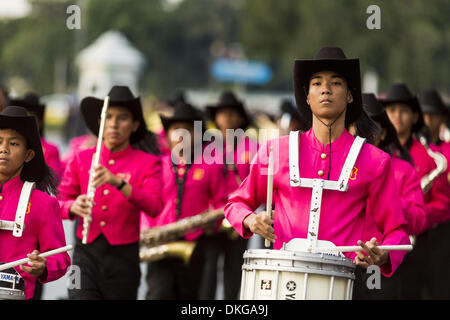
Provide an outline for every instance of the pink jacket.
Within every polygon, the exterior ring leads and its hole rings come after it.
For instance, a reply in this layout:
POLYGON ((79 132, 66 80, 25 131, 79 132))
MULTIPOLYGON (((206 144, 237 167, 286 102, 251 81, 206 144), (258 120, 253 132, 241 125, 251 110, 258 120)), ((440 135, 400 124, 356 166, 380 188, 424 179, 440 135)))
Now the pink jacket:
MULTIPOLYGON (((153 218, 141 215, 141 230, 157 226, 162 226, 189 217, 199 214, 211 209, 217 209, 226 205, 228 192, 224 183, 224 167, 220 164, 207 164, 203 162, 199 164, 194 163, 188 170, 181 202, 181 211, 179 216, 176 215, 177 187, 171 157, 171 155, 165 155, 162 159, 162 179, 163 183, 162 190, 162 194, 164 205, 162 212, 157 217, 153 218)), ((194 240, 204 233, 204 229, 199 229, 186 235, 186 240, 194 240)))
MULTIPOLYGON (((132 187, 132 192, 129 198, 125 198, 121 192, 109 184, 105 184, 96 190, 94 201, 95 205, 92 211, 92 220, 88 240, 89 244, 93 241, 102 233, 111 245, 122 245, 137 242, 139 238, 139 216, 141 210, 152 216, 159 214, 163 205, 161 198, 161 163, 160 158, 128 146, 125 150, 113 153, 103 145, 100 163, 116 175, 126 180, 132 187)), ((83 151, 73 157, 66 168, 62 182, 59 187, 60 194, 59 198, 62 209, 62 217, 67 220, 76 218, 68 215, 70 208, 78 195, 87 193, 90 166, 96 148, 92 148, 83 151)), ((76 235, 81 239, 83 226, 82 219, 80 219, 76 235)))
POLYGON ((57 146, 54 145, 41 138, 41 142, 43 150, 45 160, 48 166, 54 170, 60 176, 62 176, 63 172, 63 165, 60 159, 59 151, 57 147, 57 146))
MULTIPOLYGON (((448 183, 446 175, 442 174, 436 179, 435 179, 431 188, 424 196, 425 207, 427 218, 425 229, 430 229, 433 225, 445 222, 450 219, 450 187, 448 183)), ((413 139, 412 145, 410 149, 410 154, 413 160, 415 166, 421 178, 436 168, 436 165, 434 161, 428 154, 426 150, 418 140, 413 139)), ((430 148, 434 148, 432 145, 430 148)))
MULTIPOLYGON (((383 233, 383 238, 378 240, 380 244, 410 244, 407 230, 407 223, 403 215, 389 155, 368 144, 364 144, 349 180, 349 190, 345 192, 323 190, 318 239, 331 241, 336 245, 357 245, 357 240, 363 240, 365 233, 365 224, 366 208, 369 208, 378 228, 383 233)), ((242 237, 248 238, 253 234, 242 226, 243 220, 265 201, 267 190, 267 177, 264 173, 267 169, 269 144, 274 146, 274 160, 273 201, 275 205, 274 227, 277 238, 273 248, 279 249, 293 238, 307 238, 311 197, 312 192, 310 188, 291 187, 289 172, 289 136, 284 136, 264 144, 259 148, 258 155, 252 161, 249 175, 237 191, 231 195, 225 209, 225 216, 242 237)), ((318 175, 319 169, 324 171, 323 177, 327 177, 329 168, 329 145, 325 146, 317 140, 312 129, 300 136, 299 167, 301 178, 322 178, 318 175), (325 159, 321 158, 322 153, 327 154, 325 159)), ((330 180, 338 180, 343 165, 354 138, 345 130, 342 135, 332 144, 330 180)), ((406 252, 391 252, 389 262, 381 268, 383 274, 390 276, 400 264, 406 252)), ((355 253, 346 253, 347 257, 354 258, 355 253)))
MULTIPOLYGON (((62 223, 60 215, 60 207, 57 200, 45 193, 38 190, 34 190, 31 195, 29 206, 24 222, 24 229, 22 237, 13 237, 12 231, 0 230, 0 261, 6 263, 21 259, 26 258, 29 253, 38 248, 41 253, 65 246, 66 242, 62 223)), ((20 177, 16 177, 4 184, 1 192, 0 209, 0 220, 14 221, 21 190, 23 185, 20 177)), ((47 273, 37 279, 42 283, 50 282, 58 279, 65 275, 70 264, 70 256, 66 253, 61 253, 46 258, 46 267, 47 273)), ((20 267, 15 267, 15 269, 25 279, 25 296, 27 300, 33 297, 36 282, 36 278, 20 269, 20 267)))
MULTIPOLYGON (((400 192, 401 203, 405 217, 408 223, 408 233, 412 235, 417 235, 425 231, 426 215, 424 204, 423 195, 418 174, 413 166, 406 161, 393 157, 392 160, 392 165, 394 172, 394 178, 400 192)), ((374 237, 381 239, 382 235, 378 230, 371 213, 368 213, 366 217, 366 234, 363 240, 367 241, 374 237)))
MULTIPOLYGON (((258 144, 253 140, 245 137, 245 141, 236 145, 234 151, 226 151, 229 152, 233 152, 233 160, 235 165, 231 164, 226 164, 227 171, 226 176, 228 188, 228 192, 230 193, 236 190, 249 173, 250 169, 250 163, 251 159, 255 156, 258 149, 258 144), (235 170, 236 167, 237 173, 235 170)), ((224 145, 224 150, 226 150, 227 145, 224 145)))
POLYGON ((75 137, 71 139, 68 150, 62 159, 63 173, 65 169, 65 168, 69 162, 74 156, 74 155, 83 150, 85 150, 93 147, 96 143, 97 138, 91 134, 86 134, 86 135, 75 137))

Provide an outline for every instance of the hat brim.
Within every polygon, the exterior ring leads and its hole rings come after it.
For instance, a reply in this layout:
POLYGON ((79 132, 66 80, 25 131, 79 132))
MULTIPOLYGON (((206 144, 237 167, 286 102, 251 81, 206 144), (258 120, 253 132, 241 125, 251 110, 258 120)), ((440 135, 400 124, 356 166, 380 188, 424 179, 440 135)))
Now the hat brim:
MULTIPOLYGON (((87 127, 95 136, 98 136, 99 130, 99 120, 101 117, 101 112, 104 104, 104 100, 93 97, 86 97, 81 101, 80 106, 81 112, 87 127)), ((140 124, 136 132, 132 133, 130 137, 131 144, 140 140, 144 137, 147 127, 143 115, 142 108, 139 97, 133 99, 129 100, 124 100, 118 101, 114 100, 110 100, 109 107, 122 107, 128 109, 132 113, 134 120, 139 121, 140 124)))
POLYGON ((24 165, 24 169, 33 176, 32 180, 35 182, 39 181, 48 174, 48 167, 45 161, 37 122, 34 116, 20 117, 14 116, 0 115, 0 129, 11 129, 16 131, 25 137, 29 149, 31 149, 36 153, 33 159, 24 165))
POLYGON ((312 76, 316 73, 322 71, 334 71, 341 75, 345 78, 352 93, 353 102, 348 105, 347 113, 346 117, 350 123, 354 122, 360 116, 362 107, 362 96, 359 59, 323 59, 321 60, 296 60, 294 64, 294 73, 293 77, 295 98, 300 115, 305 122, 306 128, 310 128, 312 124, 312 113, 307 102, 307 98, 309 87, 309 83, 312 76))
POLYGON ((249 115, 245 109, 242 103, 238 104, 226 104, 210 105, 205 108, 209 119, 215 123, 216 113, 225 108, 230 108, 235 110, 240 113, 243 117, 244 118, 244 122, 242 126, 243 129, 245 129, 252 125, 252 121, 249 115))
POLYGON ((195 121, 202 121, 202 128, 204 128, 205 127, 204 122, 202 118, 196 117, 194 116, 190 118, 184 117, 167 117, 160 115, 160 118, 165 132, 167 133, 171 125, 178 122, 192 123, 193 126, 195 121))

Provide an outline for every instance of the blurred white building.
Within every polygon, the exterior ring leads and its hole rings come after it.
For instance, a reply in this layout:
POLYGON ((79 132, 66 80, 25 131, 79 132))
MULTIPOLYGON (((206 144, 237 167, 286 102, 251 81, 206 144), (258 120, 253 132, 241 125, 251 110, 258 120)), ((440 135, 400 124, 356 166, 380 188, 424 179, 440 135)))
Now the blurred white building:
POLYGON ((76 63, 79 69, 79 75, 78 94, 81 99, 87 96, 94 96, 102 99, 114 85, 127 85, 136 96, 137 96, 139 75, 145 63, 144 56, 135 48, 130 43, 120 32, 114 31, 108 31, 103 34, 89 46, 82 50, 76 58, 76 63))

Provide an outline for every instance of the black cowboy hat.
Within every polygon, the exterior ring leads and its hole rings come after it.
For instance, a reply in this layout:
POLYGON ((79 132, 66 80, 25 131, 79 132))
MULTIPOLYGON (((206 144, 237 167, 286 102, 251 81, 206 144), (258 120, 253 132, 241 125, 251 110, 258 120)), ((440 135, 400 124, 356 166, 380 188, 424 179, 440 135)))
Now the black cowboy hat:
POLYGON ((335 47, 325 47, 320 49, 312 60, 296 60, 294 64, 293 80, 294 84, 294 89, 297 106, 304 123, 304 129, 309 129, 312 124, 312 113, 307 101, 307 96, 309 88, 309 83, 312 76, 315 73, 328 70, 336 72, 345 78, 348 86, 352 93, 353 98, 353 102, 348 105, 346 116, 346 124, 350 124, 360 117, 361 113, 361 107, 362 103, 361 92, 360 66, 359 59, 347 59, 341 48, 335 47))
MULTIPOLYGON (((147 132, 147 128, 142 109, 140 97, 134 97, 130 89, 126 86, 113 86, 108 95, 110 99, 109 106, 112 107, 123 107, 129 110, 132 114, 135 121, 139 121, 141 123, 136 131, 130 135, 130 142, 133 143, 137 142, 144 138, 147 132)), ((80 106, 82 114, 87 126, 94 135, 98 136, 99 126, 99 121, 104 101, 104 100, 93 97, 86 97, 81 102, 80 106)))
POLYGON ((280 106, 280 116, 281 116, 286 113, 290 115, 292 119, 295 119, 300 120, 300 115, 298 110, 295 106, 290 99, 283 99, 280 106))
POLYGON ((230 108, 235 110, 241 114, 244 120, 242 127, 244 130, 252 124, 250 117, 245 108, 243 103, 239 100, 237 98, 232 92, 226 91, 220 95, 219 102, 215 105, 210 105, 206 106, 206 110, 209 118, 215 123, 215 118, 218 111, 225 108, 230 108))
POLYGON ((41 104, 39 96, 33 93, 28 93, 21 99, 12 99, 9 103, 9 105, 14 106, 19 106, 23 107, 27 109, 27 111, 31 112, 37 115, 37 117, 41 120, 43 120, 45 111, 45 104, 41 104))
POLYGON ((436 90, 432 89, 426 89, 428 90, 424 90, 418 94, 418 99, 423 113, 436 113, 441 115, 444 116, 446 115, 447 109, 442 100, 439 94, 436 90))
POLYGON ((386 113, 382 104, 381 104, 373 93, 363 93, 362 96, 363 109, 368 115, 371 119, 381 124, 382 128, 386 129, 386 136, 384 140, 385 144, 389 144, 395 140, 397 136, 397 133, 394 127, 390 121, 386 113))
POLYGON ((418 132, 423 128, 424 124, 423 114, 418 100, 416 96, 414 96, 406 85, 402 83, 398 83, 396 84, 392 84, 388 89, 384 98, 380 98, 379 101, 386 107, 391 104, 398 103, 402 103, 408 105, 412 110, 414 112, 419 114, 419 118, 417 122, 412 126, 412 132, 418 132))
POLYGON ((166 133, 171 125, 177 122, 183 122, 192 123, 193 126, 195 121, 202 121, 202 130, 205 131, 204 122, 203 116, 199 110, 190 104, 183 102, 179 101, 179 102, 175 104, 174 111, 173 115, 170 117, 166 117, 160 114, 161 121, 163 126, 166 133))
POLYGON ((34 150, 35 154, 34 158, 29 162, 24 164, 21 176, 23 179, 32 182, 39 182, 49 174, 49 169, 46 164, 42 148, 38 126, 35 116, 29 116, 25 108, 18 106, 9 106, 4 109, 0 115, 0 129, 12 129, 18 132, 25 137, 28 145, 28 148, 34 150))

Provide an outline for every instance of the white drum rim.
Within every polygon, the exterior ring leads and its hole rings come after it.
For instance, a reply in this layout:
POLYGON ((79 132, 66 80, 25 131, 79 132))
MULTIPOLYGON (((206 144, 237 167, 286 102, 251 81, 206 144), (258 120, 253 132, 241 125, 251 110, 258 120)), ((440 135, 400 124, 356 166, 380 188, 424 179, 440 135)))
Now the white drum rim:
POLYGON ((294 251, 275 250, 259 249, 249 249, 244 252, 243 259, 265 259, 294 260, 309 262, 322 263, 339 266, 347 267, 352 269, 356 269, 356 266, 350 258, 337 256, 331 254, 323 253, 313 253, 294 251), (272 255, 268 258, 267 254, 272 255))
POLYGON ((300 267, 273 266, 274 265, 246 265, 244 264, 241 269, 249 272, 262 270, 263 271, 277 271, 288 272, 309 274, 313 274, 337 277, 338 278, 344 278, 348 279, 355 280, 355 273, 350 271, 348 272, 339 271, 335 270, 323 269, 310 268, 300 267))
POLYGON ((6 288, 4 288, 0 287, 0 300, 21 300, 25 299, 25 296, 24 291, 16 289, 6 288))

